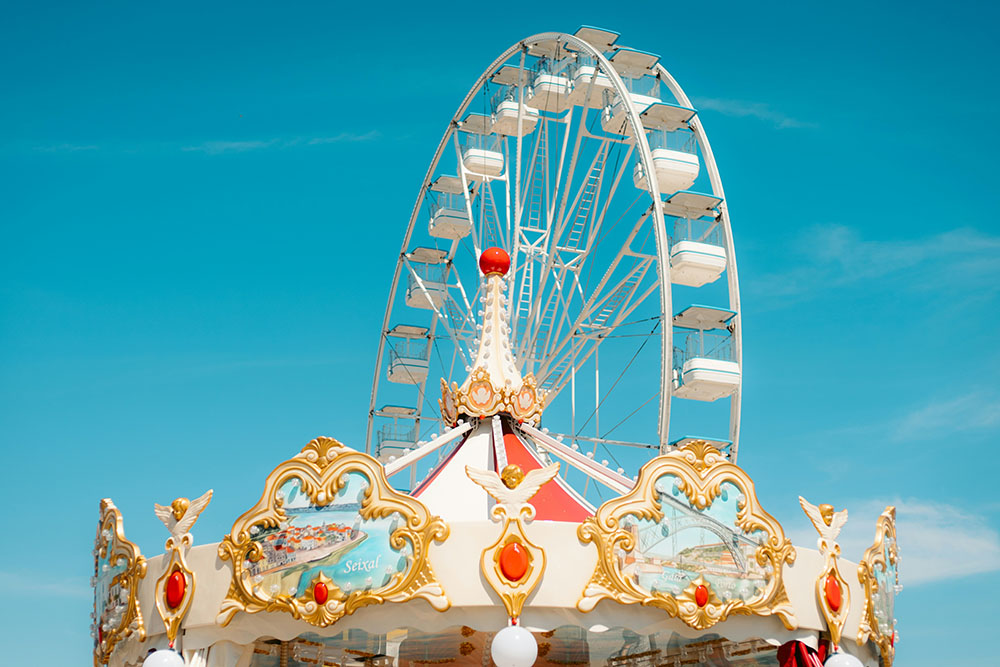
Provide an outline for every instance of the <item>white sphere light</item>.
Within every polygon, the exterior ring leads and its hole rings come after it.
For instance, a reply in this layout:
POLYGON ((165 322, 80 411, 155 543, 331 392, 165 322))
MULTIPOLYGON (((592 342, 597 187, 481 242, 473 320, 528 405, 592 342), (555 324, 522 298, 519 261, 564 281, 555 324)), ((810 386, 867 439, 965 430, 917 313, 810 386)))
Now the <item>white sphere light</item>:
POLYGON ((863 663, 856 657, 848 653, 838 652, 828 657, 824 664, 824 667, 863 667, 863 663))
POLYGON ((519 626, 508 626, 500 631, 494 636, 491 648, 491 656, 497 667, 529 667, 534 664, 537 657, 537 642, 530 632, 519 626))
POLYGON ((175 651, 168 649, 161 649, 147 655, 143 663, 143 667, 185 667, 185 662, 181 655, 175 651))

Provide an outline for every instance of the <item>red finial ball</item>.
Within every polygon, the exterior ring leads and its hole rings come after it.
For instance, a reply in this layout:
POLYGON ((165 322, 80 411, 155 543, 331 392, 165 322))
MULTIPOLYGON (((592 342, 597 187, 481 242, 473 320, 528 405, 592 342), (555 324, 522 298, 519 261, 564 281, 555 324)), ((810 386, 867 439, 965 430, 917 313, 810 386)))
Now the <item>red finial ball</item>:
POLYGON ((494 273, 505 275, 510 266, 510 258, 507 252, 501 248, 497 247, 491 247, 484 250, 479 260, 479 267, 484 275, 488 275, 494 273))

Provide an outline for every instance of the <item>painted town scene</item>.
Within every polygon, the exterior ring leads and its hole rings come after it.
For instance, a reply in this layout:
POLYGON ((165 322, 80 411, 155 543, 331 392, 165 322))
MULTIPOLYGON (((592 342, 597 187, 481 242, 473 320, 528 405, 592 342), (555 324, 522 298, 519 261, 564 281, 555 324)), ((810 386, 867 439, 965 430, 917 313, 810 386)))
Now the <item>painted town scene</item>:
POLYGON ((247 564, 255 586, 271 595, 285 594, 301 596, 318 573, 322 573, 346 594, 358 589, 377 589, 386 585, 393 576, 405 571, 412 556, 410 547, 395 551, 389 544, 390 535, 404 520, 397 513, 381 519, 363 520, 360 515, 361 502, 369 482, 361 473, 352 472, 345 475, 346 482, 332 503, 321 507, 314 505, 306 493, 302 492, 299 479, 291 479, 279 489, 278 495, 287 518, 274 528, 258 526, 251 527, 251 538, 262 546, 263 558, 247 564))
MULTIPOLYGON (((114 565, 110 561, 110 557, 112 544, 109 540, 105 555, 98 554, 95 559, 95 574, 92 582, 95 589, 95 605, 94 611, 95 623, 98 629, 93 639, 96 647, 103 639, 104 632, 110 629, 118 627, 128 602, 128 590, 120 585, 121 575, 125 570, 127 560, 120 557, 114 565)), ((110 537, 110 531, 105 531, 106 539, 110 537)))
POLYGON ((741 497, 740 489, 731 482, 723 483, 720 494, 706 510, 699 510, 691 505, 677 486, 677 477, 666 474, 655 482, 663 516, 660 521, 638 518, 635 514, 623 517, 622 526, 636 537, 636 547, 630 552, 618 551, 619 564, 624 575, 646 590, 677 595, 701 575, 723 599, 751 600, 761 594, 769 576, 765 569, 756 563, 755 552, 767 537, 763 530, 747 534, 737 527, 735 521, 741 497))
POLYGON ((890 535, 886 535, 884 539, 883 548, 884 567, 878 566, 874 567, 874 574, 877 587, 873 595, 873 609, 881 634, 888 636, 893 632, 894 624, 894 602, 897 585, 897 566, 891 560, 891 554, 895 549, 894 538, 890 535))

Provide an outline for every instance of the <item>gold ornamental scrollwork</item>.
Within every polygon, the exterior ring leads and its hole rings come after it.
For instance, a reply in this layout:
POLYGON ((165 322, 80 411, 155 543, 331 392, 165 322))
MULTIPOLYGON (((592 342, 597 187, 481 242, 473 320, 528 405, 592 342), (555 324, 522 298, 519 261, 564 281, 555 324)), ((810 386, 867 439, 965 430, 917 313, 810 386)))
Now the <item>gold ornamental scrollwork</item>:
POLYGON ((896 543, 895 506, 888 506, 878 518, 874 543, 867 549, 861 562, 858 567, 858 578, 864 591, 864 602, 857 640, 859 646, 870 639, 879 647, 884 667, 891 667, 894 660, 894 648, 896 639, 895 622, 892 605, 898 580, 898 551, 896 543), (888 608, 882 610, 886 617, 880 620, 877 607, 880 601, 888 608), (878 573, 884 581, 880 584, 878 573))
POLYGON ((466 472, 470 479, 479 485, 497 501, 492 510, 492 515, 495 520, 504 522, 501 533, 495 542, 481 552, 481 571, 488 584, 500 597, 510 618, 515 619, 519 617, 527 599, 536 587, 545 571, 546 559, 544 550, 529 539, 525 531, 525 524, 534 518, 536 508, 528 502, 542 486, 550 481, 558 474, 559 463, 533 470, 525 474, 518 465, 508 465, 499 475, 494 471, 481 470, 466 466, 466 472), (522 550, 525 562, 516 566, 516 571, 505 571, 503 560, 507 549, 522 550))
POLYGON ((236 520, 231 531, 219 545, 219 557, 232 563, 233 574, 230 588, 217 616, 217 623, 226 626, 237 612, 255 613, 265 611, 285 612, 314 626, 325 627, 365 606, 423 598, 439 611, 449 609, 450 602, 430 566, 428 551, 432 542, 444 542, 450 530, 440 517, 432 516, 420 501, 393 489, 386 479, 382 465, 369 455, 350 449, 332 438, 320 437, 308 443, 299 454, 275 468, 268 477, 260 501, 236 520), (351 473, 359 473, 365 479, 357 513, 358 521, 384 519, 397 513, 402 519, 388 535, 388 546, 405 559, 405 566, 390 575, 383 586, 343 590, 321 572, 309 582, 304 594, 266 590, 254 582, 252 574, 253 564, 265 558, 265 549, 252 535, 261 531, 276 528, 288 521, 288 513, 279 492, 286 483, 297 480, 298 488, 316 509, 330 505, 345 486, 351 473))
POLYGON ((186 498, 177 498, 168 506, 154 504, 156 515, 164 524, 171 535, 165 542, 166 553, 170 555, 155 586, 155 602, 157 610, 165 626, 169 645, 172 648, 184 618, 191 607, 197 582, 195 572, 187 565, 186 554, 194 542, 190 530, 210 501, 213 492, 210 490, 193 501, 186 498))
POLYGON ((819 535, 817 543, 820 552, 824 559, 824 568, 815 581, 816 600, 825 621, 834 646, 839 646, 850 608, 851 594, 849 585, 839 570, 839 557, 842 551, 836 539, 849 517, 846 509, 836 512, 831 504, 813 505, 800 496, 800 504, 819 535))
POLYGON ((654 459, 643 466, 633 489, 626 495, 606 502, 578 528, 578 536, 583 543, 593 542, 598 550, 598 563, 576 606, 581 612, 590 612, 604 598, 624 604, 638 604, 662 609, 697 630, 707 629, 735 614, 767 616, 776 614, 788 630, 798 626, 783 582, 783 566, 794 562, 795 550, 778 521, 760 506, 752 479, 740 468, 727 461, 717 449, 703 441, 697 441, 654 459), (723 486, 729 482, 739 489, 734 526, 745 535, 764 533, 747 563, 755 562, 766 578, 758 592, 747 599, 729 597, 725 591, 717 590, 702 575, 691 581, 685 589, 675 594, 661 590, 648 590, 623 572, 623 561, 638 554, 639 539, 623 525, 623 518, 661 522, 665 517, 656 483, 665 476, 673 477, 679 494, 683 495, 693 510, 704 511, 724 492, 723 486))
POLYGON ((107 665, 118 643, 134 634, 142 642, 146 635, 143 619, 137 596, 140 580, 146 575, 147 563, 137 545, 125 538, 122 515, 110 499, 103 499, 100 504, 100 515, 94 551, 95 565, 94 585, 95 591, 94 616, 94 666, 107 665))
POLYGON ((503 386, 494 386, 487 368, 480 366, 472 371, 467 381, 467 387, 461 387, 454 381, 450 388, 445 380, 441 380, 442 397, 439 401, 442 417, 446 422, 455 423, 460 415, 482 418, 505 412, 509 413, 516 419, 522 421, 535 421, 541 415, 545 407, 547 393, 539 388, 534 375, 528 372, 517 387, 503 386))

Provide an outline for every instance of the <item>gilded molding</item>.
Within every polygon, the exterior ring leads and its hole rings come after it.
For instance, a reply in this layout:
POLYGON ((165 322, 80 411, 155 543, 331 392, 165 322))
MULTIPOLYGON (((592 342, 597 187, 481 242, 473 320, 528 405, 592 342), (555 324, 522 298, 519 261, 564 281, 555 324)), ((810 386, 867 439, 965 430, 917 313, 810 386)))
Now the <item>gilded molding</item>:
POLYGON ((847 509, 835 513, 833 506, 828 504, 813 505, 800 496, 799 500, 801 506, 820 536, 817 542, 819 550, 824 559, 824 567, 815 582, 816 601, 827 625, 831 640, 835 646, 839 645, 850 608, 851 594, 849 585, 839 570, 839 558, 841 551, 836 539, 848 518, 847 509), (831 590, 836 596, 831 602, 831 590))
POLYGON ((263 611, 285 612, 314 626, 325 627, 367 605, 406 601, 423 597, 438 611, 449 609, 450 602, 430 566, 428 552, 431 542, 444 542, 450 529, 439 517, 431 515, 420 501, 393 489, 386 479, 382 465, 369 455, 355 451, 330 438, 320 437, 308 443, 298 455, 276 467, 267 478, 262 496, 256 505, 238 518, 219 547, 219 559, 231 561, 233 573, 230 588, 217 616, 217 623, 226 626, 237 612, 257 613, 263 611), (366 481, 357 514, 363 521, 387 518, 396 513, 403 519, 387 538, 390 548, 405 554, 405 569, 392 574, 382 587, 343 591, 321 573, 312 580, 304 594, 266 591, 252 582, 251 565, 265 557, 263 546, 251 536, 260 529, 275 528, 289 519, 278 492, 287 481, 298 480, 300 490, 316 508, 329 505, 345 486, 349 473, 359 473, 366 481), (315 593, 318 583, 324 583, 326 602, 317 601, 315 593))
POLYGON ((193 501, 186 498, 177 498, 168 506, 154 504, 156 514, 171 534, 165 543, 166 553, 170 555, 155 586, 155 602, 157 610, 164 624, 169 644, 172 648, 184 618, 189 610, 192 603, 197 583, 195 573, 187 564, 186 553, 194 543, 190 531, 200 514, 212 499, 212 489, 193 501), (182 597, 172 606, 168 594, 168 583, 175 573, 179 573, 183 581, 182 597))
POLYGON ((593 542, 598 550, 598 563, 576 606, 580 611, 589 612, 604 598, 624 604, 638 604, 659 608, 695 629, 704 630, 734 614, 767 616, 776 614, 788 630, 798 626, 783 583, 783 565, 794 563, 795 550, 777 520, 761 507, 755 493, 754 483, 742 469, 726 460, 718 450, 703 441, 695 441, 684 447, 653 459, 643 466, 634 488, 626 495, 606 502, 578 528, 578 538, 585 543, 593 542), (694 509, 704 512, 723 492, 723 485, 728 482, 739 488, 740 495, 736 502, 735 528, 747 535, 760 531, 765 533, 751 557, 765 574, 764 586, 747 600, 727 597, 727 592, 714 589, 709 581, 700 576, 676 595, 660 590, 648 590, 623 573, 622 558, 634 553, 639 545, 636 534, 623 527, 622 520, 627 514, 638 520, 663 521, 664 515, 656 482, 666 475, 674 476, 677 489, 694 509))
POLYGON ((893 614, 892 605, 898 583, 898 551, 896 543, 895 506, 887 506, 877 521, 875 542, 867 549, 861 562, 858 567, 858 579, 864 591, 864 602, 857 640, 859 645, 870 639, 878 645, 884 666, 891 667, 894 660, 894 647, 897 636, 893 614), (879 619, 878 604, 879 598, 888 606, 887 618, 879 619), (891 590, 881 590, 876 571, 881 572, 891 590))
POLYGON ((527 599, 536 587, 545 571, 546 559, 544 550, 529 539, 525 532, 524 525, 534 518, 535 508, 528 502, 542 486, 550 481, 558 474, 559 463, 533 470, 526 474, 516 465, 507 466, 499 476, 496 472, 476 469, 466 466, 466 473, 472 480, 481 486, 497 501, 492 510, 493 518, 504 523, 501 533, 494 543, 484 549, 481 554, 481 571, 487 582, 502 600, 509 617, 515 619, 519 617, 527 599), (501 562, 503 552, 511 544, 519 545, 526 553, 527 565, 521 576, 510 578, 505 574, 501 562))
POLYGON ((118 643, 134 634, 143 642, 146 634, 138 598, 139 582, 146 575, 147 563, 138 546, 125 537, 122 515, 110 499, 102 499, 100 505, 100 515, 95 544, 94 558, 95 565, 94 584, 95 590, 94 613, 94 666, 107 665, 118 643), (103 601, 97 598, 103 589, 103 601))
POLYGON ((547 393, 539 389, 532 373, 527 374, 516 388, 506 386, 496 387, 491 380, 489 372, 485 366, 479 366, 472 371, 467 381, 467 387, 461 387, 454 381, 450 387, 442 377, 441 382, 442 397, 439 401, 443 421, 455 424, 460 415, 483 418, 503 412, 507 412, 520 421, 532 421, 540 417, 545 407, 547 393))

